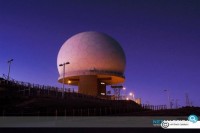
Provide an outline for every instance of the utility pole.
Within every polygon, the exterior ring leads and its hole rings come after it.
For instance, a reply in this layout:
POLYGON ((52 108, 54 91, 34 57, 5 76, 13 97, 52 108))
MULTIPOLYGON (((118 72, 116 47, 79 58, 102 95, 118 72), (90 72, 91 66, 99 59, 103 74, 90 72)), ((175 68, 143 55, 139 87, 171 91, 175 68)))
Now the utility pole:
POLYGON ((176 99, 176 110, 178 107, 178 99, 176 99))
POLYGON ((185 94, 186 102, 186 106, 190 106, 190 102, 188 93, 185 94))
POLYGON ((8 71, 8 75, 7 80, 11 79, 10 78, 10 72, 11 64, 13 60, 14 59, 11 59, 9 60, 8 61, 9 66, 8 71))
POLYGON ((170 99, 170 109, 172 109, 174 104, 174 99, 170 99))

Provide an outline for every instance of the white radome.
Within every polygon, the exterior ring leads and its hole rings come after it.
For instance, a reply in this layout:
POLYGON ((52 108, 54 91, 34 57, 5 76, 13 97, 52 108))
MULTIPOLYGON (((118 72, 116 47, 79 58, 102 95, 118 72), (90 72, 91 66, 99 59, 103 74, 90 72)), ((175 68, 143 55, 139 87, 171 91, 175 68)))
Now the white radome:
POLYGON ((126 60, 124 52, 119 43, 109 36, 103 33, 90 31, 91 32, 83 32, 75 35, 68 39, 61 47, 57 57, 57 65, 60 76, 59 75, 59 79, 60 81, 63 77, 63 73, 65 77, 65 78, 78 76, 81 75, 90 75, 92 70, 93 71, 98 71, 97 75, 98 74, 109 75, 110 72, 111 76, 113 74, 116 76, 123 77, 124 79, 124 74, 126 62, 126 60), (70 62, 70 64, 66 65, 65 70, 65 72, 63 72, 63 68, 59 66, 61 64, 65 62, 70 62))

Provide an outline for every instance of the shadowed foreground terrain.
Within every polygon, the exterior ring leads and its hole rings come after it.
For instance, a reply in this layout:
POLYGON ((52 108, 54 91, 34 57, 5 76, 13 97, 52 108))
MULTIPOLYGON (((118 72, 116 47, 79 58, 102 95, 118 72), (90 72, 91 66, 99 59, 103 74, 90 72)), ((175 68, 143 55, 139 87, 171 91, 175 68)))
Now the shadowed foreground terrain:
POLYGON ((85 95, 69 90, 65 91, 63 99, 62 94, 57 88, 48 86, 35 85, 33 84, 15 81, 9 81, 2 78, 0 80, 0 116, 186 116, 192 114, 200 115, 200 107, 185 107, 177 109, 161 109, 157 110, 145 109, 140 105, 139 105, 133 101, 129 100, 112 100, 108 97, 97 97, 85 95))

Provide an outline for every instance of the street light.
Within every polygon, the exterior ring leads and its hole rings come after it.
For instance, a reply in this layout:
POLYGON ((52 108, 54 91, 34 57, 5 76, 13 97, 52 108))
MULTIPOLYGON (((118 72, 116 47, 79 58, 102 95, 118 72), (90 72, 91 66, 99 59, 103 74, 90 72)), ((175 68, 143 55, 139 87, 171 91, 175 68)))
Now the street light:
POLYGON ((59 64, 60 67, 63 66, 63 81, 62 94, 62 98, 64 98, 64 84, 65 72, 65 65, 70 64, 69 62, 66 62, 62 64, 59 64))
POLYGON ((72 83, 70 82, 72 81, 68 80, 68 84, 72 83))
POLYGON ((71 89, 69 86, 70 85, 72 81, 70 80, 67 81, 68 85, 68 90, 70 93, 71 89))
POLYGON ((122 89, 124 92, 122 98, 125 99, 126 99, 126 88, 124 86, 122 89))
POLYGON ((129 93, 130 99, 134 100, 134 93, 131 92, 129 93))
POLYGON ((7 80, 9 80, 10 76, 10 70, 11 64, 13 60, 14 59, 10 59, 8 62, 9 65, 8 74, 7 80))

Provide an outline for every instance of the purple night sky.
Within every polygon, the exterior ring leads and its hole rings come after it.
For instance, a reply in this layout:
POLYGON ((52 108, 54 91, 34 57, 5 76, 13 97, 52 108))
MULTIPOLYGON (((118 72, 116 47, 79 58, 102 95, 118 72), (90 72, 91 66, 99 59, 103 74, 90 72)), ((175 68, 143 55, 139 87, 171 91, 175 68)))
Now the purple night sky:
POLYGON ((177 99, 180 106, 185 106, 185 93, 189 93, 189 98, 192 102, 194 106, 200 106, 200 0, 106 0, 0 0, 0 76, 8 73, 8 66, 7 61, 12 58, 14 59, 11 66, 11 77, 17 80, 22 81, 40 84, 58 86, 63 86, 57 82, 58 74, 56 63, 58 51, 64 42, 70 37, 80 32, 87 31, 98 31, 103 32, 113 37, 120 43, 126 54, 127 63, 125 75, 127 80, 123 85, 127 88, 126 92, 134 92, 137 97, 142 98, 142 102, 156 105, 167 104, 167 95, 165 89, 169 90, 172 99, 177 99))

